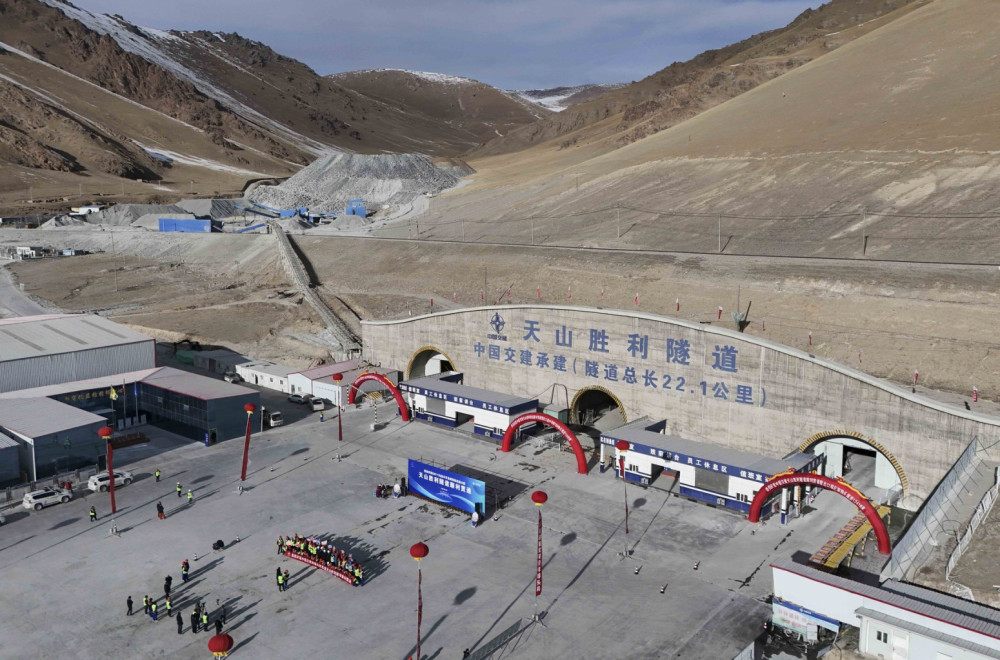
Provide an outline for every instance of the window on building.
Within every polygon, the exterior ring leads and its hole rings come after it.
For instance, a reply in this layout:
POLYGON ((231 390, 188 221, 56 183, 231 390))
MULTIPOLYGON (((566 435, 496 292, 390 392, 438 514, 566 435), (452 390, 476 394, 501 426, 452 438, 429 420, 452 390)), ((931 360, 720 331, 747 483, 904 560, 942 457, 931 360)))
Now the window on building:
POLYGON ((881 631, 876 631, 876 638, 878 642, 888 643, 888 633, 881 631))

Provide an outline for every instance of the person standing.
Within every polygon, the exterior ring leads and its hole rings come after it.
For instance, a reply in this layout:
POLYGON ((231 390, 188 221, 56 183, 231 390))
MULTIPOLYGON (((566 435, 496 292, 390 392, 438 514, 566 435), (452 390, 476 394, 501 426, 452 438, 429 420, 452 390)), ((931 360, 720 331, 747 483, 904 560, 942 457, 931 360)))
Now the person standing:
POLYGON ((130 616, 133 614, 133 601, 130 595, 129 595, 127 599, 127 615, 130 616))
POLYGON ((157 606, 155 600, 150 606, 150 614, 154 622, 158 621, 157 606))
POLYGON ((191 625, 193 633, 199 633, 199 620, 198 611, 196 607, 192 612, 191 617, 191 625))
POLYGON ((172 615, 172 602, 169 596, 168 596, 165 601, 166 615, 169 617, 173 616, 172 615))
POLYGON ((217 635, 221 634, 223 629, 223 625, 222 621, 218 618, 217 617, 215 621, 215 625, 216 635, 217 635))
POLYGON ((290 577, 289 572, 286 568, 283 573, 283 582, 284 588, 286 591, 290 584, 290 577))
POLYGON ((208 628, 209 620, 209 616, 207 610, 203 607, 201 617, 201 624, 204 632, 209 632, 209 626, 208 628))
POLYGON ((97 514, 95 506, 91 506, 89 511, 90 521, 94 523, 97 519, 97 514))
POLYGON ((193 502, 194 497, 193 494, 192 490, 189 488, 187 492, 187 501, 190 506, 193 502))
POLYGON ((158 501, 156 507, 158 515, 158 519, 162 520, 165 519, 165 511, 163 506, 162 501, 158 501))
POLYGON ((178 634, 183 634, 183 619, 182 615, 179 611, 176 616, 177 630, 178 634))
POLYGON ((284 576, 280 573, 280 569, 279 572, 277 576, 277 583, 279 591, 279 592, 283 592, 284 590, 284 576))
POLYGON ((277 540, 277 544, 278 552, 279 556, 284 554, 284 544, 283 540, 281 536, 279 536, 277 540))
POLYGON ((161 473, 159 469, 157 467, 154 473, 155 478, 155 482, 156 480, 157 484, 160 480, 161 473))
POLYGON ((165 581, 164 584, 164 588, 165 598, 169 599, 170 595, 171 587, 171 582, 169 581, 165 581))
POLYGON ((149 607, 150 603, 148 595, 145 595, 143 598, 144 614, 149 614, 149 607))
POLYGON ((176 482, 176 490, 177 496, 179 499, 182 495, 182 487, 180 482, 176 482))

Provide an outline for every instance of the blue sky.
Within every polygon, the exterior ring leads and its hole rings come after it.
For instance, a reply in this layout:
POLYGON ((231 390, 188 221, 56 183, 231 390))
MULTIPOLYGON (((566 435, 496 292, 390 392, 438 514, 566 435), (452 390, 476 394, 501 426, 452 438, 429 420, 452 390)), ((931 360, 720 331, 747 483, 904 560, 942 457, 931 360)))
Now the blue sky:
POLYGON ((684 61, 705 50, 723 46, 764 30, 784 26, 805 9, 822 2, 803 0, 372 0, 368 2, 327 0, 73 0, 76 6, 98 13, 119 14, 134 24, 152 28, 233 32, 265 43, 280 53, 302 61, 321 74, 372 68, 400 68, 470 77, 504 89, 543 88, 592 82, 628 82, 640 79, 676 61, 684 61))

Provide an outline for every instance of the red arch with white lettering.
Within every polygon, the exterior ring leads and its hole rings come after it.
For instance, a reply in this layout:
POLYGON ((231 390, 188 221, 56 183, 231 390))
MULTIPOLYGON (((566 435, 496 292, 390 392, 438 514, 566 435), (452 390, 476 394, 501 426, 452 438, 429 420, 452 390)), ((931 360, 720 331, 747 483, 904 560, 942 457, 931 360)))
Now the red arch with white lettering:
POLYGON ((747 520, 754 523, 759 521, 761 509, 767 498, 775 491, 786 486, 799 484, 804 485, 818 486, 832 491, 846 498, 863 512, 872 526, 877 539, 879 553, 887 555, 891 553, 891 544, 887 530, 877 511, 866 497, 839 477, 835 480, 822 475, 806 473, 785 473, 774 477, 758 490, 751 504, 747 520))
POLYGON ((357 391, 360 384, 369 381, 376 381, 388 388, 391 392, 398 405, 401 417, 404 422, 410 421, 410 417, 408 408, 398 388, 387 378, 383 375, 375 373, 364 373, 359 375, 351 386, 348 396, 348 404, 355 404, 357 391))
POLYGON ((586 459, 582 447, 574 433, 564 424, 556 418, 543 413, 533 412, 518 416, 508 427, 503 437, 501 450, 509 453, 515 430, 526 423, 536 422, 544 424, 557 430, 568 441, 576 456, 578 465, 578 473, 587 475, 587 468, 586 459))

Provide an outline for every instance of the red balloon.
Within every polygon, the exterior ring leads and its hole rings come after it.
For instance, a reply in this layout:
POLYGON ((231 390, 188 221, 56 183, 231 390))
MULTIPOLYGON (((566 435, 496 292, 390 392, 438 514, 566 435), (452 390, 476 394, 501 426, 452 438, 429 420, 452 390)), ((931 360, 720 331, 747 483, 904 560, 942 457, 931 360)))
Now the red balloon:
POLYGON ((208 642, 208 650, 213 653, 227 653, 234 647, 234 639, 228 634, 220 634, 212 637, 208 642))
POLYGON ((426 557, 429 553, 429 549, 427 545, 421 542, 419 542, 410 547, 410 553, 413 558, 418 561, 426 557))
POLYGON ((537 505, 541 505, 545 503, 548 498, 547 494, 543 491, 534 491, 531 496, 532 501, 537 505))
POLYGON ((625 451, 629 450, 630 446, 629 442, 624 440, 620 440, 615 444, 616 448, 620 451, 625 451))
POLYGON ((252 403, 248 403, 244 405, 244 409, 248 414, 252 414, 256 410, 256 406, 252 403))

